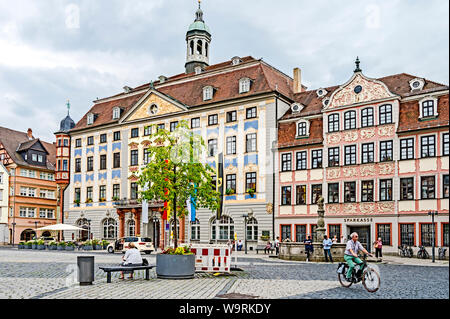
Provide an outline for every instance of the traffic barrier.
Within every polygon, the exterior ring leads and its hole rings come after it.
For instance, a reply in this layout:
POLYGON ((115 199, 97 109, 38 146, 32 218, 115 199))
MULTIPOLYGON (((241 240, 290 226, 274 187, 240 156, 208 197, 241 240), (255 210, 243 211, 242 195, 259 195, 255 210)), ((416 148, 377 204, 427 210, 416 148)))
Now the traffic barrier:
POLYGON ((231 273, 231 248, 227 245, 192 245, 191 250, 195 255, 195 268, 196 272, 222 272, 231 273))

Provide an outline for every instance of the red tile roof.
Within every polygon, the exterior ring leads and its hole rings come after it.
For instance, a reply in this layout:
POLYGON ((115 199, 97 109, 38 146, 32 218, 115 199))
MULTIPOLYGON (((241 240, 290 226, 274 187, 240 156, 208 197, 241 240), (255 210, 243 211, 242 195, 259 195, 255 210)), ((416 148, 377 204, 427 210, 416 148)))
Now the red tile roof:
MULTIPOLYGON (((292 79, 286 75, 262 61, 246 56, 238 66, 233 66, 230 60, 228 61, 207 67, 199 76, 193 73, 187 74, 181 74, 168 78, 163 84, 158 81, 153 83, 156 90, 174 99, 190 108, 240 98, 247 97, 258 94, 277 91, 288 98, 292 98, 292 79), (240 94, 239 91, 239 80, 244 77, 251 78, 252 82, 249 92, 240 94), (212 100, 207 101, 203 101, 203 93, 202 89, 206 86, 211 86, 216 89, 212 100)), ((111 97, 96 101, 94 105, 76 125, 72 131, 118 122, 112 119, 112 109, 116 106, 120 106, 124 108, 124 114, 144 95, 150 87, 150 83, 135 88, 128 93, 122 93, 111 97), (98 114, 93 125, 87 125, 87 115, 90 113, 98 114), (113 102, 108 99, 114 98, 113 102)))

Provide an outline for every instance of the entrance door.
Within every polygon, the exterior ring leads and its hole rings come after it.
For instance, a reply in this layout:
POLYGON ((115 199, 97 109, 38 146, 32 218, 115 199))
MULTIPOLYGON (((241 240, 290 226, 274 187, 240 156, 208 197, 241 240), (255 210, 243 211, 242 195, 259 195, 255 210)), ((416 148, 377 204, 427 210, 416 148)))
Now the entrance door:
POLYGON ((367 251, 371 252, 370 232, 370 226, 351 226, 350 225, 349 230, 350 228, 349 235, 354 232, 358 233, 359 238, 358 239, 359 241, 367 251))

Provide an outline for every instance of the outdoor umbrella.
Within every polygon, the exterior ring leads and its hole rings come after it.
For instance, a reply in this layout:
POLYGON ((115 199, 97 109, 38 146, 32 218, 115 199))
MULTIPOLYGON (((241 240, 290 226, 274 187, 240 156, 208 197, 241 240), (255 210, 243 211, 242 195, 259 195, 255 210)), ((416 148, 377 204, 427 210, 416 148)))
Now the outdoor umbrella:
POLYGON ((85 229, 76 226, 64 224, 56 224, 54 225, 46 226, 38 229, 36 230, 43 231, 81 231, 85 229))

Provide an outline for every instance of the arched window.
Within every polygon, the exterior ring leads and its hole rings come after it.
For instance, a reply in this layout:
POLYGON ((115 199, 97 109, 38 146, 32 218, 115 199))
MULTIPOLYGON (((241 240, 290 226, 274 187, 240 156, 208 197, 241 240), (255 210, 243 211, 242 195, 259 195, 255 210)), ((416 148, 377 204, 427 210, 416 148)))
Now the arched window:
POLYGON ((351 129, 355 129, 356 127, 356 111, 355 111, 351 110, 353 111, 348 111, 344 113, 344 129, 346 130, 351 129))
POLYGON ((127 222, 127 236, 134 237, 135 235, 135 228, 136 230, 135 220, 131 219, 127 222))
POLYGON ((247 240, 251 240, 256 241, 258 240, 258 225, 257 220, 253 217, 254 218, 250 218, 247 222, 247 240))
POLYGON ((117 238, 117 224, 116 220, 112 218, 108 218, 103 221, 103 238, 106 239, 113 239, 117 238))
POLYGON ((233 239, 234 237, 234 223, 233 219, 229 217, 224 215, 218 221, 215 217, 211 222, 211 239, 214 240, 226 240, 233 239))
POLYGON ((373 126, 374 124, 374 112, 372 107, 368 107, 370 108, 366 108, 361 111, 361 125, 362 127, 366 127, 373 126))
POLYGON ((201 55, 203 50, 203 41, 201 40, 199 40, 197 41, 196 54, 201 55))
POLYGON ((339 114, 335 113, 328 116, 328 132, 335 132, 339 131, 339 114))
POLYGON ((200 223, 198 219, 194 220, 196 221, 191 222, 191 240, 200 240, 200 223))
POLYGON ((208 50, 208 44, 209 43, 205 42, 205 55, 207 58, 209 53, 208 50))
POLYGON ((83 241, 89 240, 88 239, 89 232, 90 228, 90 225, 87 219, 86 218, 82 218, 82 219, 77 220, 76 225, 77 226, 84 229, 82 231, 78 231, 78 240, 83 241))
POLYGON ((189 54, 192 55, 194 54, 194 42, 195 41, 191 40, 189 46, 189 54))

